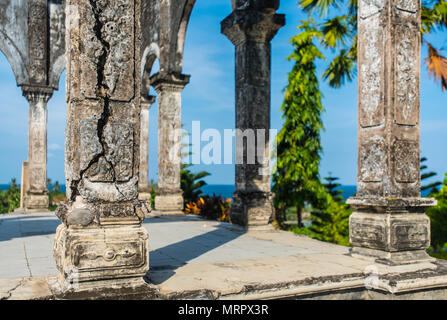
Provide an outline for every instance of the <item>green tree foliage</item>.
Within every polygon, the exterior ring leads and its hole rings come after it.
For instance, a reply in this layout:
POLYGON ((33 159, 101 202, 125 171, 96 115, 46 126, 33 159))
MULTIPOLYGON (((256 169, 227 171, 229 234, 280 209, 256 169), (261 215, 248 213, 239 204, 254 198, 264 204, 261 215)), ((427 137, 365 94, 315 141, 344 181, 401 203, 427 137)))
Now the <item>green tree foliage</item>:
POLYGON ((422 157, 420 160, 421 166, 420 165, 421 177, 421 192, 426 190, 430 190, 429 196, 430 195, 437 193, 438 191, 439 193, 438 186, 442 185, 442 183, 438 181, 424 185, 422 185, 423 180, 425 180, 437 175, 438 174, 432 171, 428 172, 424 172, 428 167, 424 164, 423 163, 428 160, 427 159, 426 157, 422 157))
POLYGON ((336 202, 341 203, 343 202, 343 198, 341 195, 344 193, 343 190, 337 189, 342 185, 336 182, 340 178, 336 177, 332 177, 331 171, 330 173, 329 171, 329 176, 324 178, 326 182, 324 186, 326 190, 332 197, 336 202))
MULTIPOLYGON (((203 193, 204 192, 200 189, 207 184, 203 179, 211 174, 205 171, 201 171, 197 173, 192 172, 189 168, 193 165, 189 163, 182 163, 180 175, 181 179, 181 188, 183 191, 184 205, 191 202, 197 202, 203 193)), ((189 149, 191 145, 187 143, 182 143, 181 159, 188 158, 193 154, 189 149), (186 153, 183 149, 187 148, 186 153)), ((184 138, 189 136, 189 132, 183 131, 182 136, 184 138)))
POLYGON ((442 188, 438 193, 432 195, 438 202, 437 206, 429 208, 427 211, 427 214, 430 219, 431 223, 431 246, 435 249, 442 249, 447 242, 447 175, 446 173, 442 188))
POLYGON ((48 193, 49 199, 49 210, 51 211, 55 211, 61 201, 66 201, 66 195, 65 193, 60 191, 60 185, 58 181, 56 181, 53 186, 51 179, 47 179, 47 187, 49 191, 48 193))
POLYGON ((151 195, 151 208, 154 209, 155 209, 155 201, 156 193, 158 189, 158 186, 152 178, 149 183, 149 188, 151 195))
POLYGON ((9 213, 14 211, 15 209, 20 207, 20 189, 17 184, 15 179, 14 177, 11 181, 11 185, 10 186, 6 191, 1 191, 0 189, 0 213, 9 213))
MULTIPOLYGON (((317 25, 317 29, 322 35, 320 43, 321 47, 329 50, 336 55, 329 64, 323 75, 324 79, 328 81, 329 85, 335 88, 342 86, 346 81, 350 81, 354 78, 356 73, 355 69, 357 60, 357 24, 358 0, 299 0, 299 7, 310 15, 315 15, 322 22, 317 25)), ((426 0, 422 2, 422 26, 421 31, 423 35, 445 30, 447 26, 447 1, 443 0, 426 0)), ((424 37, 424 42, 428 48, 428 57, 425 62, 429 72, 435 79, 440 81, 443 90, 447 89, 447 60, 434 45, 428 42, 424 37)))
POLYGON ((327 197, 324 188, 319 179, 319 172, 320 154, 322 150, 320 138, 320 132, 323 128, 321 116, 323 109, 321 102, 322 97, 316 72, 315 60, 324 58, 314 41, 321 38, 322 34, 315 27, 312 19, 303 21, 299 28, 301 32, 290 40, 295 51, 287 58, 293 60, 295 64, 288 77, 288 85, 285 90, 284 102, 281 108, 284 125, 277 137, 277 150, 276 168, 273 174, 273 190, 275 194, 274 203, 277 210, 276 219, 280 225, 285 219, 285 212, 287 208, 293 207, 297 208, 298 226, 302 227, 301 213, 306 203, 310 203, 313 207, 321 207, 327 197))
POLYGON ((191 164, 181 164, 182 168, 180 173, 181 175, 181 188, 183 191, 183 195, 185 204, 198 201, 203 192, 201 188, 206 185, 206 182, 202 179, 210 175, 210 173, 203 171, 196 173, 191 172, 188 168, 192 166, 191 164))
POLYGON ((318 210, 312 211, 311 218, 311 224, 309 228, 314 238, 324 241, 335 243, 341 245, 349 246, 349 217, 352 212, 348 205, 346 205, 342 199, 340 202, 330 197, 327 207, 322 210, 318 210))

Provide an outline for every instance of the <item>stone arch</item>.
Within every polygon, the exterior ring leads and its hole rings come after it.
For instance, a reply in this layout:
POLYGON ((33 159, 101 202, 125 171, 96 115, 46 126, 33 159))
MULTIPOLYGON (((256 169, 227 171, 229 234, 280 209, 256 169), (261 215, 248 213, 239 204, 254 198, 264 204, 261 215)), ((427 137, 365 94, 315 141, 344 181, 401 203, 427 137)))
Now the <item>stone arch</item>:
POLYGON ((152 69, 154 64, 157 59, 159 60, 160 53, 160 49, 156 43, 153 43, 147 47, 146 47, 143 53, 141 63, 141 79, 142 83, 141 88, 141 92, 142 96, 147 96, 150 88, 150 77, 152 69))
POLYGON ((15 46, 13 41, 9 37, 3 30, 0 30, 0 51, 4 54, 12 69, 18 86, 28 82, 28 72, 26 69, 24 59, 22 55, 20 50, 15 46))
POLYGON ((180 21, 179 21, 177 38, 176 45, 176 57, 175 61, 177 70, 182 70, 183 56, 184 46, 186 35, 187 28, 188 26, 192 11, 194 7, 196 0, 187 0, 184 6, 180 21))
POLYGON ((51 68, 49 72, 49 85, 53 88, 57 90, 59 89, 59 86, 60 78, 62 74, 65 69, 65 55, 60 55, 62 56, 59 56, 51 67, 51 68))

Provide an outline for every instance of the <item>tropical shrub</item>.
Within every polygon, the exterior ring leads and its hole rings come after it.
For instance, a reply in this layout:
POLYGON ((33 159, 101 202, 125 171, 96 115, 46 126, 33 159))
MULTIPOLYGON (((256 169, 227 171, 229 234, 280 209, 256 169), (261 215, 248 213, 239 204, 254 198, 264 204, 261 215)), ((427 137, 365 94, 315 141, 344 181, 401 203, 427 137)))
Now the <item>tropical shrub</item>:
POLYGON ((11 181, 11 183, 10 187, 5 191, 1 191, 0 189, 0 213, 9 213, 20 207, 20 189, 17 184, 15 179, 13 178, 11 181))
POLYGON ((327 207, 323 209, 313 210, 310 215, 311 223, 310 225, 303 228, 294 227, 289 230, 297 234, 305 235, 318 240, 334 243, 339 245, 350 246, 349 239, 349 217, 352 211, 344 202, 339 202, 331 197, 328 202, 327 207))
POLYGON ((438 201, 437 206, 432 207, 428 209, 426 213, 430 219, 431 225, 431 245, 435 250, 443 248, 447 242, 447 173, 446 175, 443 184, 439 192, 431 195, 433 197, 438 201))
POLYGON ((196 202, 190 202, 186 204, 185 209, 185 214, 191 214, 198 215, 206 219, 212 220, 216 220, 224 222, 230 222, 230 212, 231 198, 225 200, 223 197, 214 195, 212 197, 208 196, 202 197, 196 202))
POLYGON ((197 202, 203 193, 201 189, 207 183, 202 179, 210 175, 210 173, 203 171, 196 173, 191 172, 188 168, 193 165, 189 164, 182 164, 180 175, 181 175, 181 188, 183 191, 183 196, 185 205, 191 202, 197 202))
POLYGON ((341 245, 349 246, 349 217, 352 211, 344 201, 339 201, 336 199, 331 198, 326 209, 313 211, 310 216, 311 224, 309 227, 310 231, 314 234, 314 238, 324 241, 335 243, 341 245))
POLYGON ((56 181, 54 185, 51 184, 51 180, 47 178, 47 185, 49 192, 48 194, 49 198, 49 210, 51 211, 55 211, 59 204, 59 203, 67 200, 66 195, 65 193, 60 191, 60 185, 58 181, 56 181))

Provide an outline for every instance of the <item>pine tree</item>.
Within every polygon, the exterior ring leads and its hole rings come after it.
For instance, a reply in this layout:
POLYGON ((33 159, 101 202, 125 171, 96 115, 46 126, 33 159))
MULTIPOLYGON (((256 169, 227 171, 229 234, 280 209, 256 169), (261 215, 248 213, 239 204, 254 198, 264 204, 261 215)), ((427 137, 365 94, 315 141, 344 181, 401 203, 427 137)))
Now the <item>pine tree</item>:
POLYGON ((331 198, 328 205, 323 209, 311 211, 311 224, 309 228, 312 237, 324 241, 347 246, 349 245, 349 217, 352 212, 348 205, 345 204, 343 200, 339 202, 332 198, 331 198))
POLYGON ((443 185, 439 192, 433 195, 437 201, 437 206, 431 207, 426 211, 427 215, 430 219, 431 229, 431 246, 436 249, 440 249, 444 247, 447 242, 447 173, 444 180, 443 185))
POLYGON ((324 179, 328 182, 324 184, 324 186, 327 192, 331 195, 334 200, 340 203, 344 202, 343 201, 343 197, 341 195, 344 193, 343 190, 337 189, 342 185, 338 183, 335 182, 340 179, 337 177, 332 177, 332 173, 330 172, 329 171, 329 176, 324 178, 324 179))
POLYGON ((310 203, 313 207, 320 207, 328 198, 319 179, 320 154, 322 150, 320 138, 320 132, 323 128, 321 115, 324 110, 321 103, 322 95, 319 88, 319 83, 316 73, 315 61, 324 57, 313 42, 321 37, 321 33, 317 31, 313 24, 313 20, 307 20, 298 28, 302 31, 291 39, 294 49, 293 54, 289 56, 287 60, 293 60, 295 64, 288 77, 288 85, 285 90, 284 102, 281 108, 284 125, 277 137, 277 154, 276 169, 273 175, 273 190, 275 194, 274 203, 277 210, 276 219, 280 225, 285 219, 285 211, 291 207, 296 208, 297 214, 298 226, 302 228, 302 212, 306 203, 310 203))
POLYGON ((437 173, 431 171, 422 173, 428 168, 427 166, 423 164, 427 159, 426 157, 422 157, 420 160, 421 166, 420 165, 421 177, 421 192, 430 189, 430 191, 429 195, 432 195, 440 191, 436 188, 441 185, 442 185, 442 183, 438 181, 426 185, 422 185, 422 181, 437 175, 437 173))

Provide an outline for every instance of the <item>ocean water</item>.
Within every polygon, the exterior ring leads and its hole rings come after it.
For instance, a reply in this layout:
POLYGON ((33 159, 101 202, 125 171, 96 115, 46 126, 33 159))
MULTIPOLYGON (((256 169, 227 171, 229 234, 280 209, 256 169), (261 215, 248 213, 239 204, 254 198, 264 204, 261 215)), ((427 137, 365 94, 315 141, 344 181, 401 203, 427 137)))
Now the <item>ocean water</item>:
MULTIPOLYGON (((202 191, 206 194, 212 195, 214 193, 218 196, 220 195, 225 198, 231 198, 234 191, 234 185, 216 184, 211 184, 203 187, 202 186, 202 191)), ((344 200, 346 200, 350 197, 354 195, 356 191, 356 186, 354 185, 343 185, 338 188, 343 191, 343 194, 341 194, 344 200)), ((424 190, 426 191, 422 192, 422 196, 424 197, 428 195, 430 190, 424 190)))
POLYGON ((206 194, 212 196, 214 192, 217 196, 221 196, 224 198, 231 198, 233 193, 235 189, 234 185, 216 184, 208 184, 210 185, 206 185, 201 188, 204 194, 206 194))
MULTIPOLYGON (((214 192, 217 196, 221 196, 224 198, 231 198, 234 191, 234 185, 220 184, 211 184, 205 185, 202 189, 203 193, 212 196, 214 192)), ((342 195, 345 200, 354 195, 356 191, 356 186, 352 185, 345 185, 338 188, 344 191, 342 195)), ((5 190, 9 188, 9 184, 0 184, 0 190, 5 190)), ((63 193, 66 190, 65 185, 60 185, 60 189, 63 193)), ((423 197, 427 196, 430 190, 427 190, 422 193, 423 197)))
MULTIPOLYGON (((234 191, 234 185, 216 184, 212 184, 202 187, 202 190, 205 194, 212 195, 214 192, 218 197, 219 195, 225 198, 231 198, 234 191)), ((353 196, 356 191, 356 186, 346 185, 348 186, 342 186, 338 189, 344 190, 342 195, 345 200, 352 196, 353 196)))

